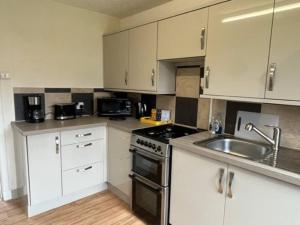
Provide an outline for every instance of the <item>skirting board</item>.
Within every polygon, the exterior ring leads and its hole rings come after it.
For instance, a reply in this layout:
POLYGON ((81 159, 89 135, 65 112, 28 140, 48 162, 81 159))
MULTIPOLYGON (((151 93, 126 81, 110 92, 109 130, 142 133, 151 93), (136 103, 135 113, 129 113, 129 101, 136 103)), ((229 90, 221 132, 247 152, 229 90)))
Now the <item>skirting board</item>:
POLYGON ((20 189, 17 189, 9 191, 3 191, 2 196, 2 197, 4 201, 8 201, 10 200, 17 199, 25 195, 24 189, 22 188, 18 188, 20 189))
POLYGON ((75 201, 94 194, 107 190, 107 185, 108 184, 105 183, 89 188, 64 196, 58 198, 53 200, 42 203, 35 205, 27 206, 27 213, 28 217, 32 217, 39 214, 58 207, 68 204, 75 201))

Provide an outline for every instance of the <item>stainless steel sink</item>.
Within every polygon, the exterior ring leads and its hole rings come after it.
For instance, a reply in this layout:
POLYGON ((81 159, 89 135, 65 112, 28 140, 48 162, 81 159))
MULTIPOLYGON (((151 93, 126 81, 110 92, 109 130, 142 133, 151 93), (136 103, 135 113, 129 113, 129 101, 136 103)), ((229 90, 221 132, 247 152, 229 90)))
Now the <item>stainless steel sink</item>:
POLYGON ((246 140, 228 136, 219 136, 214 138, 202 141, 196 142, 193 144, 200 146, 208 148, 213 150, 218 151, 237 156, 249 159, 256 161, 264 160, 265 159, 270 155, 271 155, 273 151, 272 148, 267 145, 262 144, 246 140))

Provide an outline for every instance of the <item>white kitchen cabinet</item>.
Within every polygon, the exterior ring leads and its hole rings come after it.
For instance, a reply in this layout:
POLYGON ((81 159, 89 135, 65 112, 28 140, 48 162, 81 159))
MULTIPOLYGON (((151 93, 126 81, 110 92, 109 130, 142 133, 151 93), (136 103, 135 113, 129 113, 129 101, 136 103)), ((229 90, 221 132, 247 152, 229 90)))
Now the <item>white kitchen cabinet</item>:
POLYGON ((129 30, 129 75, 128 79, 130 89, 136 89, 144 91, 156 91, 156 87, 157 63, 156 59, 157 53, 157 23, 153 23, 142 26, 129 30))
POLYGON ((104 87, 114 89, 127 89, 128 87, 127 83, 128 75, 128 54, 129 42, 128 31, 121 32, 109 35, 103 37, 103 42, 104 48, 103 46, 104 62, 104 87))
POLYGON ((228 173, 233 173, 234 175, 232 182, 232 198, 227 197, 226 201, 224 225, 256 225, 260 224, 267 225, 298 225, 300 217, 299 215, 300 209, 300 188, 296 186, 280 181, 261 175, 233 166, 229 166, 228 173))
POLYGON ((131 134, 120 130, 115 128, 109 128, 108 131, 108 181, 112 186, 116 188, 124 194, 126 198, 125 200, 129 201, 129 197, 131 196, 131 181, 128 176, 131 171, 132 163, 132 157, 129 151, 130 145, 131 134))
POLYGON ((273 0, 233 0, 231 1, 216 5, 209 8, 208 31, 208 36, 206 54, 204 89, 204 94, 207 95, 257 98, 264 98, 265 92, 267 64, 268 64, 269 46, 271 33, 273 0))
POLYGON ((262 175, 234 166, 204 157, 198 155, 190 152, 174 148, 173 152, 172 175, 172 184, 170 208, 170 221, 172 225, 197 225, 201 224, 210 225, 256 225, 260 224, 267 225, 299 225, 300 199, 300 187, 262 175), (224 169, 224 175, 221 184, 224 190, 222 194, 218 192, 220 173, 220 169, 224 169))
POLYGON ((187 153, 179 149, 175 148, 173 150, 172 175, 170 209, 170 221, 172 225, 197 225, 201 224, 208 225, 223 225, 223 220, 225 200, 225 174, 227 170, 227 164, 205 158, 191 153, 187 153), (220 174, 222 168, 224 171, 223 179, 221 179, 221 186, 224 188, 222 193, 218 193, 220 174))
POLYGON ((169 59, 183 58, 205 56, 206 48, 206 40, 208 13, 208 8, 206 8, 180 15, 167 19, 158 22, 158 60, 169 59))
POLYGON ((30 196, 30 201, 31 205, 33 205, 62 196, 61 181, 61 163, 60 140, 60 133, 48 133, 50 134, 45 134, 28 136, 27 141, 28 161, 28 165, 30 196))
POLYGON ((269 71, 267 80, 266 97, 270 99, 291 100, 300 101, 300 87, 299 89, 300 79, 299 73, 300 69, 300 47, 299 43, 300 35, 300 25, 299 27, 300 15, 299 0, 275 0, 275 9, 273 26, 271 43, 269 67, 269 71), (275 67, 275 72, 271 71, 273 64, 275 67))

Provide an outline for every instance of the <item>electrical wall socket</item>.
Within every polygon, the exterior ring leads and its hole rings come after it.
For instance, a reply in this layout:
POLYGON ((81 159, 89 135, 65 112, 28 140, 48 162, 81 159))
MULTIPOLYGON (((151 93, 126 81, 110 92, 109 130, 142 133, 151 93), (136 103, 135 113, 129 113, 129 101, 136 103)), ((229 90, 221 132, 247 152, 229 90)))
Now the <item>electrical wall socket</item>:
POLYGON ((10 77, 10 73, 8 72, 0 72, 0 79, 3 80, 8 80, 12 77, 10 77))

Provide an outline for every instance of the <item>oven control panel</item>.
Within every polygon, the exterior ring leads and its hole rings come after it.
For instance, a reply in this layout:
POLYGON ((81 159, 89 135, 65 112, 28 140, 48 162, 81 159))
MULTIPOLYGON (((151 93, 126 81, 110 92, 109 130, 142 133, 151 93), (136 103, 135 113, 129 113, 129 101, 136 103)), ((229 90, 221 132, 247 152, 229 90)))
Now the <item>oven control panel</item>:
POLYGON ((155 154, 165 157, 169 157, 170 153, 170 146, 167 144, 150 139, 142 136, 136 135, 132 135, 131 141, 131 145, 138 147, 144 150, 149 151, 155 154))

